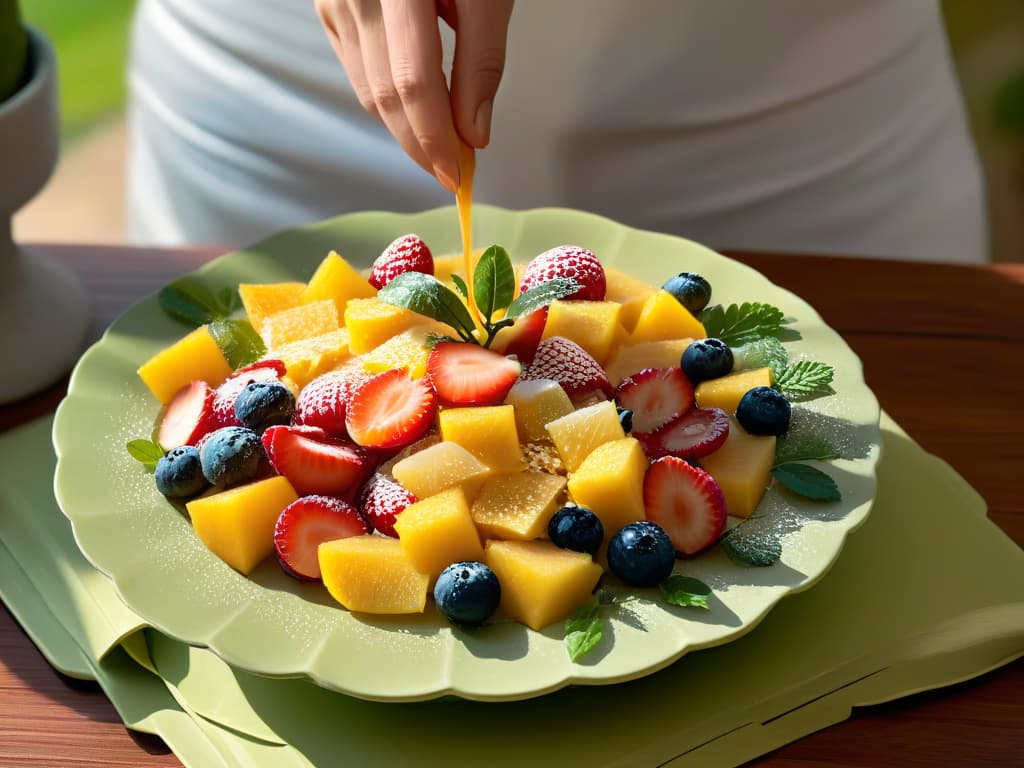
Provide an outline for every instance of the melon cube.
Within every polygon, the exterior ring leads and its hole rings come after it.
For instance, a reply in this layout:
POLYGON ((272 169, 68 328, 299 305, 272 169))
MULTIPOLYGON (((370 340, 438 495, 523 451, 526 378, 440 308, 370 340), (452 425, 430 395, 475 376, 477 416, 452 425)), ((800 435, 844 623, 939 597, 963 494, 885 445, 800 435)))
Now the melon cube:
POLYGON ((513 405, 499 405, 458 408, 447 408, 440 411, 438 421, 442 440, 458 443, 477 458, 493 472, 498 473, 516 472, 524 469, 525 465, 520 447, 513 405))
POLYGON ((411 504, 397 516, 394 527, 407 558, 415 569, 435 579, 446 566, 454 562, 482 560, 483 552, 479 536, 472 519, 466 497, 461 487, 457 486, 411 504))
POLYGON ((617 386, 627 377, 646 368, 679 367, 683 353, 693 340, 688 338, 678 338, 632 344, 624 344, 616 348, 609 357, 605 370, 612 385, 617 386))
POLYGON ((280 282, 264 284, 239 284, 238 289, 240 297, 248 319, 254 329, 260 329, 266 317, 296 306, 301 303, 301 298, 306 286, 303 282, 280 282))
POLYGON ((194 529, 199 539, 215 554, 237 571, 247 575, 274 550, 273 536, 276 522, 284 508, 297 499, 298 495, 285 476, 276 476, 191 500, 186 505, 194 529))
POLYGON ((429 328, 439 335, 452 334, 452 329, 443 323, 435 322, 424 323, 424 317, 410 310, 384 303, 375 297, 351 299, 347 304, 344 315, 344 324, 350 333, 350 348, 354 354, 363 354, 378 347, 389 339, 415 326, 423 326, 429 328))
POLYGON ((632 331, 645 301, 650 295, 656 292, 657 288, 642 280, 628 273, 613 267, 605 266, 606 286, 605 300, 621 303, 622 307, 619 319, 627 331, 632 331))
POLYGON ((348 301, 354 298, 368 298, 376 295, 376 289, 354 268, 341 256, 332 249, 320 264, 306 286, 301 298, 301 303, 312 303, 324 300, 331 300, 335 306, 339 323, 343 317, 348 301))
POLYGON ((755 511, 771 481, 771 469, 774 463, 776 444, 776 436, 756 436, 748 434, 733 418, 726 442, 715 452, 700 459, 701 467, 717 481, 725 497, 728 514, 741 517, 749 517, 755 511))
POLYGON ((542 338, 557 336, 565 337, 577 343, 603 365, 618 335, 621 304, 609 301, 555 300, 550 303, 542 338))
POLYGON ((569 493, 575 503, 590 508, 600 519, 604 528, 606 541, 627 524, 644 519, 643 483, 648 464, 646 456, 638 441, 632 437, 626 437, 599 445, 589 454, 576 471, 570 474, 568 482, 569 493))
POLYGON ((232 372, 232 367, 205 325, 197 328, 170 346, 160 351, 140 367, 137 372, 141 379, 162 404, 166 405, 182 387, 195 380, 205 381, 210 387, 218 387, 232 372))
POLYGON ((406 556, 401 543, 396 539, 370 534, 325 542, 319 545, 318 558, 324 584, 331 596, 350 611, 377 614, 403 614, 424 612, 429 586, 429 576, 416 570, 406 556))
POLYGON ((626 437, 613 401, 602 401, 593 405, 579 409, 548 424, 547 430, 566 468, 570 473, 576 471, 584 460, 595 448, 604 443, 626 437))
POLYGON ((630 337, 630 343, 636 343, 684 337, 693 338, 706 338, 706 332, 702 324, 678 300, 665 290, 659 289, 645 300, 630 337))
POLYGON ((374 374, 397 368, 405 368, 413 379, 420 378, 424 375, 430 351, 427 340, 431 334, 437 334, 436 325, 417 325, 392 337, 379 346, 363 355, 361 359, 364 370, 370 374, 374 374))
POLYGON ((471 508, 471 516, 483 538, 508 539, 534 539, 546 535, 548 523, 561 504, 562 494, 566 484, 565 477, 541 472, 525 471, 520 473, 492 476, 484 482, 471 508))
POLYGON ((473 497, 490 470, 472 454, 457 443, 442 441, 422 449, 396 462, 390 469, 395 480, 419 499, 424 499, 452 487, 462 486, 468 497, 473 497))
POLYGON ((290 342, 268 352, 266 357, 281 359, 285 365, 288 378, 301 388, 314 378, 337 367, 350 357, 348 342, 349 337, 347 329, 341 328, 333 331, 306 339, 301 339, 290 342))
POLYGON ((520 380, 513 385, 505 399, 504 403, 513 406, 518 434, 522 442, 548 440, 547 424, 572 412, 574 408, 563 388, 556 381, 548 379, 520 380))
POLYGON ((772 386, 772 372, 770 367, 735 372, 722 377, 701 382, 695 388, 694 396, 697 406, 701 408, 720 408, 730 414, 734 413, 740 401, 745 393, 758 386, 772 386))
POLYGON ((576 607, 591 601, 591 595, 604 571, 588 554, 560 548, 548 541, 491 540, 486 543, 484 561, 495 573, 501 585, 501 608, 508 616, 537 630, 568 617, 576 607))
POLYGON ((271 349, 281 347, 292 342, 307 339, 334 331, 339 329, 338 316, 333 301, 323 300, 290 308, 266 317, 258 330, 266 346, 271 349))

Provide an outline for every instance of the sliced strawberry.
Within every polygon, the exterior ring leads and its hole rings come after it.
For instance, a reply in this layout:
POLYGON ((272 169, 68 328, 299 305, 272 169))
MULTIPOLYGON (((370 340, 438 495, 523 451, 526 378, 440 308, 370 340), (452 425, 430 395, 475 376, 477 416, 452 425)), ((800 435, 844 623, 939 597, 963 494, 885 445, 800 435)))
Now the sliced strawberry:
POLYGON ((267 359, 257 361, 238 370, 216 389, 212 410, 213 428, 240 425, 234 411, 235 400, 244 388, 250 383, 258 381, 277 381, 286 373, 286 367, 280 359, 267 359))
POLYGON ((364 450, 351 442, 329 437, 317 428, 278 425, 268 428, 262 435, 263 446, 270 462, 277 473, 286 477, 299 495, 320 494, 340 497, 353 492, 360 486, 374 466, 374 461, 364 450))
POLYGON ((635 434, 649 459, 653 460, 669 455, 684 459, 694 459, 709 455, 722 446, 728 437, 730 425, 729 415, 723 410, 718 408, 699 409, 695 408, 662 426, 652 433, 644 434, 635 434))
POLYGON ((524 292, 535 285, 557 278, 569 278, 580 284, 581 288, 565 298, 599 301, 604 300, 606 289, 606 278, 604 270, 599 260, 590 250, 574 245, 563 245, 544 252, 535 257, 527 266, 520 281, 520 291, 524 292))
POLYGON ((606 373, 599 363, 585 350, 574 342, 564 337, 552 336, 540 342, 533 360, 521 375, 521 379, 551 379, 558 382, 577 408, 598 400, 610 399, 614 391, 606 373))
POLYGON ((320 427, 331 436, 348 437, 345 425, 345 416, 348 400, 354 391, 367 377, 362 376, 351 370, 329 372, 313 379, 301 391, 296 402, 295 423, 320 427))
POLYGON ((320 543, 369 533, 368 526, 357 510, 349 504, 339 499, 322 495, 305 495, 290 504, 282 512, 275 525, 274 544, 279 561, 286 573, 301 580, 310 581, 321 580, 321 573, 318 558, 318 548, 320 543))
POLYGON ((434 275, 434 262, 431 252, 423 240, 417 234, 407 234, 396 239, 385 249, 372 265, 369 281, 378 290, 388 283, 398 275, 406 272, 415 271, 430 275, 434 275))
POLYGON ((725 529, 727 514, 725 498, 717 482, 705 471, 690 465, 682 459, 672 456, 665 456, 651 463, 644 476, 643 493, 646 518, 659 525, 665 530, 679 555, 693 555, 714 544, 725 529))
POLYGON ((204 381, 196 380, 182 387, 175 395, 165 409, 158 429, 157 442, 167 450, 186 445, 194 445, 206 434, 214 429, 213 412, 214 392, 204 381))
POLYGON ((393 369, 373 376, 358 387, 349 401, 345 417, 347 431, 353 440, 360 445, 377 449, 389 449, 403 447, 421 438, 433 423, 437 408, 436 392, 427 377, 412 380, 404 369, 393 369))
POLYGON ((474 344, 459 342, 441 342, 436 344, 429 354, 426 366, 427 375, 433 385, 442 404, 452 406, 487 406, 501 403, 519 377, 522 367, 517 360, 474 344))
POLYGON ((376 471, 363 487, 359 495, 358 508, 374 530, 384 535, 397 539, 398 535, 394 528, 394 523, 398 514, 411 504, 417 501, 417 497, 389 476, 376 471))
POLYGON ((649 433, 690 410, 693 405, 694 393, 693 385, 679 366, 660 368, 646 368, 624 379, 616 389, 614 397, 618 406, 632 411, 632 433, 649 433))
POLYGON ((543 307, 528 314, 516 318, 514 324, 499 334, 491 348, 504 355, 516 357, 524 366, 530 364, 533 360, 538 346, 541 341, 548 314, 548 307, 543 307))

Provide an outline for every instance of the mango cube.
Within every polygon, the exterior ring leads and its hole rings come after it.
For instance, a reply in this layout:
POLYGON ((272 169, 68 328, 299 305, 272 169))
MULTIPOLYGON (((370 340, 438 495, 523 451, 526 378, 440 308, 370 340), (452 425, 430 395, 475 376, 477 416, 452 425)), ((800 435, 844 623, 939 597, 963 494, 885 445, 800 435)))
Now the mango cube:
POLYGON ((643 482, 648 466, 647 458, 638 441, 632 437, 626 437, 599 445, 589 454, 576 471, 570 474, 568 482, 569 493, 575 503, 590 508, 600 519, 604 528, 606 541, 627 524, 644 519, 643 482))
POLYGON ((613 267, 605 266, 606 288, 605 300, 620 303, 622 307, 619 319, 627 331, 632 331, 646 299, 657 290, 654 286, 628 273, 613 267))
POLYGON ((424 612, 430 577, 416 570, 406 556, 401 543, 396 539, 370 534, 325 542, 319 545, 318 558, 324 584, 331 596, 350 611, 377 614, 406 614, 424 612))
POLYGON ((427 341, 429 335, 438 331, 434 325, 416 325, 392 337, 376 348, 361 356, 362 366, 367 373, 374 374, 397 368, 405 368, 413 379, 421 378, 426 370, 426 365, 430 352, 427 341))
POLYGON ((446 566, 454 562, 481 560, 483 552, 478 533, 472 519, 465 495, 461 487, 457 486, 411 504, 397 516, 394 526, 406 556, 415 569, 433 578, 437 577, 446 566))
POLYGON ((257 330, 268 348, 277 348, 295 341, 303 340, 338 330, 339 326, 338 318, 334 303, 328 300, 306 304, 302 304, 265 317, 261 326, 257 330))
POLYGON ((766 367, 728 374, 722 377, 701 382, 695 388, 695 402, 699 408, 720 408, 730 414, 734 413, 740 400, 746 392, 758 386, 772 386, 772 368, 766 367))
POLYGON ((565 337, 577 343, 600 363, 605 362, 618 336, 621 305, 615 302, 608 301, 554 300, 549 306, 548 316, 544 328, 542 338, 557 336, 565 337))
POLYGON ((484 538, 517 539, 534 539, 546 535, 548 523, 559 507, 566 481, 564 477, 541 472, 527 471, 521 473, 492 476, 484 482, 471 508, 473 521, 484 538))
POLYGON ((572 412, 574 408, 563 388, 556 381, 548 379, 519 380, 511 388, 504 402, 514 407, 515 421, 520 440, 524 442, 548 440, 547 424, 572 412))
POLYGON ((438 422, 442 440, 458 443, 495 473, 520 472, 525 466, 519 442, 513 406, 508 405, 446 408, 439 413, 438 422))
POLYGON ((189 501, 186 506, 198 538, 215 554, 236 570, 247 575, 274 550, 273 535, 276 522, 284 508, 297 499, 298 495, 285 476, 275 476, 189 501))
POLYGON ((577 470, 587 456, 601 444, 626 437, 613 401, 602 401, 593 405, 579 409, 548 424, 547 430, 567 470, 571 473, 577 470))
POLYGON ((232 373, 232 369, 218 345, 209 332, 206 325, 197 328, 170 346, 157 353, 138 369, 138 375, 160 402, 166 405, 182 387, 194 380, 202 380, 212 387, 217 387, 232 373))
POLYGON ((491 540, 486 543, 484 561, 496 574, 501 585, 501 609, 510 617, 536 630, 566 618, 576 607, 591 601, 591 595, 603 571, 588 554, 560 548, 548 541, 491 540))
POLYGON ((441 323, 424 323, 424 317, 407 309, 387 304, 374 297, 350 299, 347 304, 344 315, 344 324, 350 333, 350 348, 354 354, 363 354, 378 347, 389 339, 415 326, 426 326, 440 335, 452 333, 452 329, 441 323))
POLYGON ((348 301, 354 298, 368 298, 376 295, 376 289, 354 268, 342 257, 332 249, 320 264, 306 286, 300 298, 301 303, 312 303, 324 300, 331 300, 335 306, 339 323, 343 317, 348 301))
POLYGON ((748 434, 733 418, 726 442, 715 452, 700 459, 701 466, 717 481, 725 497, 728 514, 741 517, 749 517, 755 511, 771 481, 771 469, 774 463, 776 444, 776 436, 756 436, 748 434))
POLYGON ((630 338, 630 343, 636 343, 684 337, 695 338, 706 338, 706 332, 702 324, 678 300, 665 290, 659 289, 645 300, 630 338))
POLYGON ((254 329, 260 329, 266 317, 296 306, 301 303, 301 297, 306 288, 306 284, 299 282, 281 282, 264 284, 239 284, 238 289, 240 297, 248 319, 254 329))
POLYGON ((624 344, 616 348, 609 357, 605 370, 612 385, 617 386, 627 377, 646 368, 676 367, 680 365, 682 354, 693 340, 688 338, 678 338, 631 344, 624 344))
POLYGON ((402 459, 391 467, 391 472, 396 481, 419 499, 424 499, 456 486, 462 486, 468 497, 474 496, 479 485, 491 470, 458 443, 443 441, 429 446, 402 459))
POLYGON ((267 357, 280 359, 285 364, 288 378, 301 388, 314 378, 336 368, 350 356, 348 345, 349 335, 347 329, 341 328, 324 334, 290 342, 267 352, 267 357))

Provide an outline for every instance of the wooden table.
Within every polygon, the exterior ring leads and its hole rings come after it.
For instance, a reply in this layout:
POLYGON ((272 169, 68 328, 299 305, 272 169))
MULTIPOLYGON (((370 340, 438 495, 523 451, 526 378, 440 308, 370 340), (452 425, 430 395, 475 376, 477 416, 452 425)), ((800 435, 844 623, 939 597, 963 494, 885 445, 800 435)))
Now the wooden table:
MULTIPOLYGON (((1024 495, 1019 486, 1024 460, 1024 264, 976 268, 795 255, 732 254, 807 299, 862 357, 868 382, 883 406, 925 449, 946 459, 986 498, 991 519, 1024 547, 1024 495)), ((812 768, 822 766, 963 768, 1024 765, 1024 659, 966 683, 856 711, 850 720, 800 740, 752 763, 759 768, 812 768)), ((177 766, 181 764, 159 739, 129 733, 97 686, 68 680, 52 670, 7 611, 0 613, 0 767, 75 766, 94 768, 177 766)), ((97 334, 124 306, 215 255, 215 251, 40 245, 34 248, 60 259, 81 274, 94 299, 97 334)), ((52 410, 64 392, 62 383, 23 403, 0 408, 0 430, 52 410)), ((955 568, 956 552, 943 553, 955 568)))

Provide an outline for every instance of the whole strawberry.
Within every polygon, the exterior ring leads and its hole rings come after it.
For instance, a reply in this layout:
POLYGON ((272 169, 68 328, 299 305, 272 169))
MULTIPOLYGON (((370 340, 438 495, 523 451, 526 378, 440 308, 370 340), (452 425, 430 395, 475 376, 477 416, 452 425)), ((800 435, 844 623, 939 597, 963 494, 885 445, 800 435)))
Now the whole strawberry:
POLYGON ((606 290, 606 279, 603 267, 598 259, 590 250, 574 245, 563 245, 544 252, 535 257, 527 266, 520 281, 520 292, 524 292, 535 285, 557 278, 569 278, 581 285, 580 289, 565 298, 598 301, 603 301, 606 290))
POLYGON ((550 379, 559 383, 573 404, 577 408, 590 403, 611 398, 614 390, 603 368, 589 353, 576 343, 564 337, 554 336, 541 341, 532 362, 521 374, 523 380, 550 379))
POLYGON ((367 377, 362 377, 353 371, 345 370, 325 373, 313 379, 301 390, 295 406, 295 423, 318 427, 324 430, 328 435, 336 437, 348 437, 345 420, 347 402, 353 392, 367 377))
POLYGON ((369 281, 375 288, 379 290, 400 274, 413 271, 434 275, 434 264, 431 252, 423 240, 417 234, 406 234, 393 241, 381 254, 372 265, 369 281))

